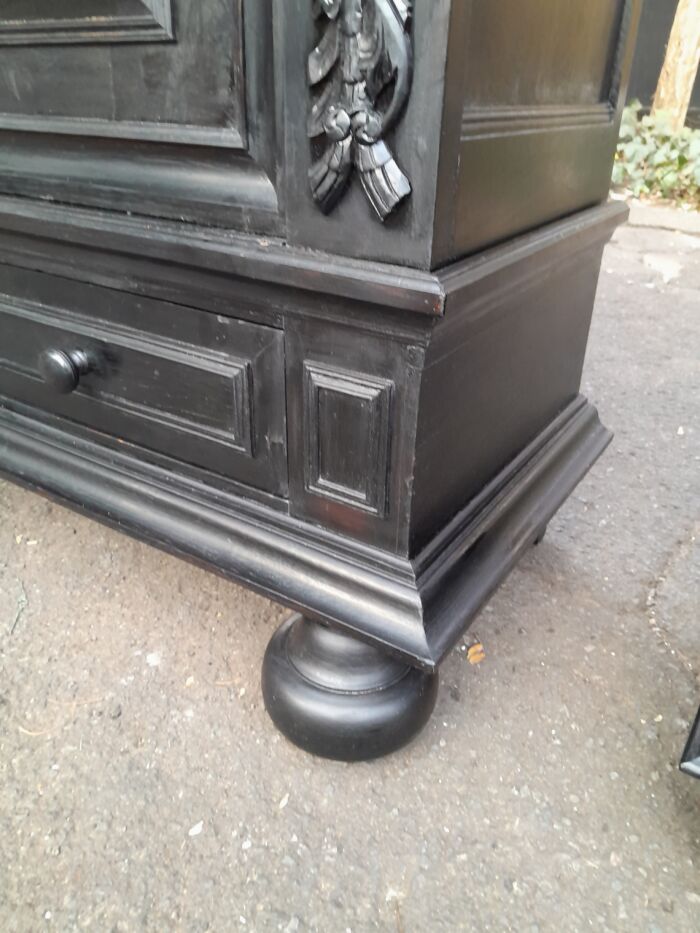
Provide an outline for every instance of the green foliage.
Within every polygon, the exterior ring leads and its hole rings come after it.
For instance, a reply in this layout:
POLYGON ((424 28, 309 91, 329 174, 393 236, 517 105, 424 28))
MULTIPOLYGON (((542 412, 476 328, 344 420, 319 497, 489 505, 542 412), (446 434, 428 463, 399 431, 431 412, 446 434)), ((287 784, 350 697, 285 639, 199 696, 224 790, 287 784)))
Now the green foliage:
POLYGON ((636 198, 648 196, 689 203, 696 208, 700 207, 700 130, 692 130, 687 126, 679 133, 673 133, 670 128, 668 116, 664 113, 642 116, 642 107, 639 101, 634 101, 624 110, 619 141, 613 173, 613 184, 617 187, 628 189, 636 198))

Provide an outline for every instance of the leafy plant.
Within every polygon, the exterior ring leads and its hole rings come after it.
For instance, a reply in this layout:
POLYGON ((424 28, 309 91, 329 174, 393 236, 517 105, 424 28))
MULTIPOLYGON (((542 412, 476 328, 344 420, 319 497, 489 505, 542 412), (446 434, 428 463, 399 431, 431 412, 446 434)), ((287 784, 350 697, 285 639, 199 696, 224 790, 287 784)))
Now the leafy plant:
POLYGON ((696 208, 700 208, 700 131, 686 127, 679 133, 673 133, 669 126, 669 119, 666 114, 642 115, 642 106, 639 101, 633 101, 624 111, 613 173, 613 185, 630 191, 636 197, 658 197, 668 200, 687 202, 696 208))

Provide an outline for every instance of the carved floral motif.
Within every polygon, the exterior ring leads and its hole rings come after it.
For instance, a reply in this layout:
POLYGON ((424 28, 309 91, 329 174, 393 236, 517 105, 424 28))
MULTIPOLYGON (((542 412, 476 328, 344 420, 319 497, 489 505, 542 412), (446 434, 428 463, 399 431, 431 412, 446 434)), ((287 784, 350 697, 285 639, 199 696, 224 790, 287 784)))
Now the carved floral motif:
POLYGON ((384 138, 401 116, 409 95, 412 76, 412 47, 410 33, 411 0, 312 0, 321 31, 320 41, 308 58, 308 77, 314 96, 308 127, 309 137, 325 146, 313 163, 309 175, 313 196, 323 213, 331 212, 348 188, 354 169, 358 172, 364 191, 378 216, 384 222, 412 192, 410 182, 395 160, 384 138))

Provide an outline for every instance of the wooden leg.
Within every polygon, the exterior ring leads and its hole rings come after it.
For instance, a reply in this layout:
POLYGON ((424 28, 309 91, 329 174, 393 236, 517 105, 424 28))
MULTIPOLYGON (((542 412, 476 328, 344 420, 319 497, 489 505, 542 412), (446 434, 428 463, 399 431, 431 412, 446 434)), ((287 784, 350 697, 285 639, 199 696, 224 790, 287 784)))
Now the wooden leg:
POLYGON ((395 751, 411 740, 428 721, 436 701, 439 676, 421 671, 352 636, 296 614, 281 626, 270 641, 263 664, 262 685, 266 708, 278 728, 295 744, 316 755, 346 761, 368 760, 395 751))

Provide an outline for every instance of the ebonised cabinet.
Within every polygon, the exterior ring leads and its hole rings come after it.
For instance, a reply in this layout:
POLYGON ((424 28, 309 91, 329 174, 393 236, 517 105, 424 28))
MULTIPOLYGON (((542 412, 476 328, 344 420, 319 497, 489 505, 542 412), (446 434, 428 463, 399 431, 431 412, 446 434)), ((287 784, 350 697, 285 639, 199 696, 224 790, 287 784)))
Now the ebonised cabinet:
POLYGON ((414 0, 75 0, 60 4, 0 1, 0 468, 6 475, 161 547, 195 559, 301 612, 272 639, 263 667, 263 693, 274 720, 293 740, 316 753, 351 759, 382 754, 406 742, 428 718, 437 693, 437 666, 493 591, 603 450, 611 437, 578 390, 603 246, 626 210, 605 202, 639 11, 637 0, 414 0))

